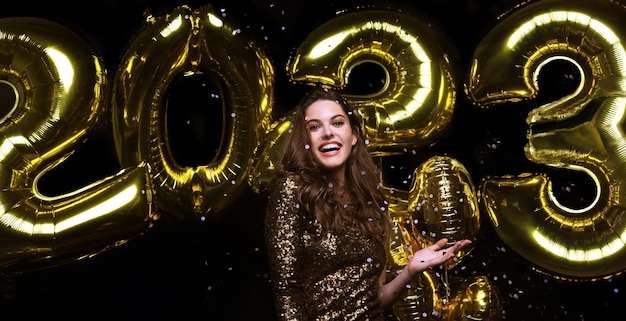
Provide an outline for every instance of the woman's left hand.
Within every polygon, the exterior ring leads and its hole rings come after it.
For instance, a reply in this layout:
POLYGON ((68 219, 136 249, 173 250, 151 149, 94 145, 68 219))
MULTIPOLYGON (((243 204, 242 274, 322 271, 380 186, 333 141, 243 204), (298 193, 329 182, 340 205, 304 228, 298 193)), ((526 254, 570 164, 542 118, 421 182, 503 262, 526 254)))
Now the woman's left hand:
POLYGON ((472 243, 471 241, 466 239, 455 242, 452 246, 445 248, 448 240, 444 238, 431 245, 416 252, 412 257, 407 266, 409 272, 414 275, 427 269, 428 268, 440 265, 451 259, 456 259, 456 253, 462 248, 472 243))

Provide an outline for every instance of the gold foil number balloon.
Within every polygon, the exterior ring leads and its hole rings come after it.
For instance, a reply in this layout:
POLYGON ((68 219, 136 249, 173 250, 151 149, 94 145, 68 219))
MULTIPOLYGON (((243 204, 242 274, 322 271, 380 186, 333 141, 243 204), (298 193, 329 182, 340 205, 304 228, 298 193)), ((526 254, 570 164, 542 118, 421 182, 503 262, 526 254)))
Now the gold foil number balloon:
MULTIPOLYGON (((406 191, 384 188, 389 202, 389 210, 391 217, 392 225, 387 263, 387 279, 391 280, 400 272, 409 261, 410 257, 421 248, 414 231, 413 220, 407 211, 407 195, 406 191)), ((415 277, 400 296, 399 300, 395 302, 392 308, 395 316, 400 321, 425 320, 437 320, 441 317, 442 306, 440 302, 439 291, 440 284, 438 279, 434 276, 432 271, 426 270, 415 277)))
POLYGON ((392 309, 397 320, 402 321, 427 320, 441 320, 442 306, 440 302, 438 293, 439 283, 438 279, 434 276, 432 271, 426 270, 419 274, 409 283, 398 301, 393 305, 392 309))
POLYGON ((208 5, 196 10, 181 5, 165 16, 149 17, 125 53, 115 77, 115 85, 113 91, 113 124, 118 156, 124 166, 132 166, 145 160, 153 168, 159 208, 168 213, 192 213, 204 220, 207 215, 219 212, 237 199, 247 182, 255 148, 272 123, 271 116, 274 75, 272 67, 267 58, 254 44, 244 39, 233 30, 208 5), (166 106, 167 89, 175 77, 184 77, 205 73, 213 74, 220 80, 224 114, 222 135, 214 138, 220 140, 220 146, 215 158, 209 164, 193 167, 179 165, 173 157, 168 144, 168 133, 164 124, 170 106, 166 106))
MULTIPOLYGON (((37 180, 51 169, 70 157, 74 149, 98 123, 107 89, 106 73, 100 60, 91 47, 76 34, 62 25, 43 19, 22 17, 0 19, 0 84, 10 93, 2 101, 4 113, 0 119, 0 218, 0 269, 5 276, 91 256, 119 245, 149 228, 152 220, 152 190, 148 167, 141 163, 115 175, 63 195, 42 195, 37 188, 37 180)), ((90 163, 74 174, 80 176, 80 170, 89 170, 90 163)))
MULTIPOLYGON (((454 63, 449 44, 441 33, 437 33, 427 24, 409 15, 393 11, 365 9, 341 14, 316 28, 297 49, 287 66, 288 78, 293 82, 329 87, 340 91, 347 86, 350 74, 354 68, 364 63, 375 63, 386 71, 385 85, 382 91, 361 96, 343 94, 364 118, 364 132, 369 140, 368 150, 375 157, 406 152, 407 148, 424 147, 436 141, 449 125, 454 110, 456 95, 456 84, 453 69, 454 63)), ((255 165, 249 184, 258 192, 265 191, 273 178, 273 169, 280 157, 285 133, 290 125, 289 117, 283 117, 270 131, 255 151, 255 165)))
POLYGON ((394 264, 402 267, 408 264, 410 257, 421 248, 421 246, 416 239, 413 233, 412 225, 412 218, 407 214, 405 209, 403 216, 395 212, 391 219, 392 226, 390 238, 390 248, 389 253, 394 264))
POLYGON ((275 168, 280 162, 287 132, 291 126, 291 122, 290 118, 286 116, 281 118, 275 122, 262 139, 261 143, 255 148, 253 162, 253 167, 248 182, 255 193, 267 193, 275 178, 275 168))
POLYGON ((467 279, 462 282, 449 303, 443 307, 444 313, 448 315, 444 319, 450 321, 462 321, 466 320, 487 321, 495 321, 502 320, 501 305, 502 300, 496 286, 485 276, 475 276, 467 279))
POLYGON ((486 177, 480 188, 481 199, 498 234, 506 244, 545 272, 559 278, 589 280, 612 275, 626 270, 626 203, 626 165, 624 126, 624 116, 626 109, 626 49, 622 42, 626 37, 624 23, 626 12, 623 7, 612 1, 581 1, 548 0, 527 3, 503 18, 478 45, 474 53, 473 64, 466 88, 468 96, 477 106, 488 107, 496 104, 534 99, 539 91, 538 76, 544 66, 555 60, 567 61, 580 71, 582 81, 574 92, 532 110, 527 117, 529 128, 526 155, 529 160, 541 164, 585 173, 594 181, 597 191, 591 203, 583 208, 570 208, 564 205, 553 195, 551 182, 548 175, 525 173, 517 177, 486 177))
POLYGON ((362 96, 344 95, 363 117, 366 136, 370 142, 370 152, 375 155, 401 152, 405 149, 427 146, 435 141, 447 127, 451 119, 455 103, 456 91, 450 53, 445 38, 433 31, 429 25, 409 15, 393 11, 375 10, 357 10, 353 12, 341 14, 315 29, 298 48, 287 67, 290 79, 294 82, 314 84, 342 90, 347 84, 351 70, 363 63, 374 63, 384 69, 387 76, 383 90, 362 96))
MULTIPOLYGON (((414 170, 414 179, 408 197, 408 211, 413 218, 418 233, 427 244, 432 244, 443 237, 447 238, 450 244, 463 239, 475 239, 480 227, 480 217, 476 195, 470 174, 464 166, 456 159, 446 156, 433 156, 414 170)), ((473 248, 473 244, 458 252, 456 260, 452 260, 446 263, 448 268, 455 266, 473 248)))

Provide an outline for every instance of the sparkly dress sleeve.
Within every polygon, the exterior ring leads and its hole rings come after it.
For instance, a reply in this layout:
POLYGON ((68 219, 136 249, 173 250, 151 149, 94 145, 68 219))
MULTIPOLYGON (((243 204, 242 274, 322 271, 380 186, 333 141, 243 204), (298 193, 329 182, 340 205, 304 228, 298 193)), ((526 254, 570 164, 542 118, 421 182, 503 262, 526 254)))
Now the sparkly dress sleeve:
POLYGON ((271 279, 277 312, 280 320, 306 320, 305 301, 301 295, 306 289, 301 288, 302 280, 297 267, 299 255, 303 250, 302 232, 303 226, 299 211, 295 193, 297 186, 292 177, 279 178, 273 188, 268 202, 265 223, 265 235, 271 279))

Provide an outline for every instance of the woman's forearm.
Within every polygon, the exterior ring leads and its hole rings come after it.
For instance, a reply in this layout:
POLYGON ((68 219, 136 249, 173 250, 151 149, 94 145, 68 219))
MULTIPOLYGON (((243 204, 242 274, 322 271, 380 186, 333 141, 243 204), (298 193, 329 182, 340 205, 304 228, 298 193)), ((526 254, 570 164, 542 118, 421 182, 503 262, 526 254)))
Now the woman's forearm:
POLYGON ((398 300, 407 286, 415 276, 416 274, 408 271, 407 267, 404 267, 401 272, 397 275, 389 282, 382 285, 378 293, 382 308, 385 309, 391 308, 394 303, 398 300))

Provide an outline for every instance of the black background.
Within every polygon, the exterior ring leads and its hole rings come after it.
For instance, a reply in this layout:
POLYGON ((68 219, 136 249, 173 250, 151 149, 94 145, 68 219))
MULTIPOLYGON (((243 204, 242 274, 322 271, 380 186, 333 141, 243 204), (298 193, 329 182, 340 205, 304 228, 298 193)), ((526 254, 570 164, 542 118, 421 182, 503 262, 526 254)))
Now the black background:
MULTIPOLYGON (((57 318, 69 319, 160 320, 275 320, 268 280, 262 233, 265 197, 250 190, 226 210, 203 223, 192 218, 176 219, 166 216, 148 233, 118 248, 89 259, 22 274, 11 280, 0 304, 0 320, 57 318)), ((493 27, 499 16, 522 2, 507 0, 362 1, 187 1, 12 1, 1 6, 0 17, 31 16, 45 18, 61 23, 85 37, 103 57, 106 67, 112 75, 126 49, 142 26, 146 12, 160 17, 180 5, 199 6, 209 4, 225 13, 225 21, 262 45, 276 69, 275 95, 276 113, 284 112, 292 106, 303 89, 287 80, 284 70, 289 57, 312 30, 333 17, 337 11, 364 6, 401 10, 429 21, 456 50, 461 82, 468 67, 473 49, 485 33, 493 27)), ((456 276, 485 275, 496 284, 501 296, 502 316, 506 320, 619 320, 625 301, 624 290, 625 279, 621 276, 594 282, 560 281, 540 272, 501 242, 484 215, 475 250, 456 270, 456 276)), ((564 202, 585 203, 593 191, 586 190, 585 178, 540 167, 527 161, 523 152, 525 141, 525 115, 532 106, 480 110, 470 105, 459 90, 455 115, 449 130, 435 145, 420 151, 419 155, 399 156, 385 162, 388 184, 407 189, 403 180, 420 162, 436 154, 447 154, 460 160, 468 169, 476 181, 485 176, 541 171, 550 173, 564 202)), ((40 188, 50 193, 62 193, 115 173, 120 169, 115 153, 110 115, 102 118, 102 126, 76 149, 76 154, 42 180, 40 188)), ((205 126, 211 117, 192 119, 193 107, 176 111, 180 119, 179 129, 174 123, 171 141, 178 151, 177 158, 182 164, 191 165, 210 161, 212 146, 219 145, 219 135, 189 138, 187 126, 205 126)), ((572 71, 564 66, 544 75, 543 99, 561 95, 573 85, 559 76, 572 71)), ((188 100, 201 99, 204 94, 192 91, 175 106, 188 106, 188 100)))

